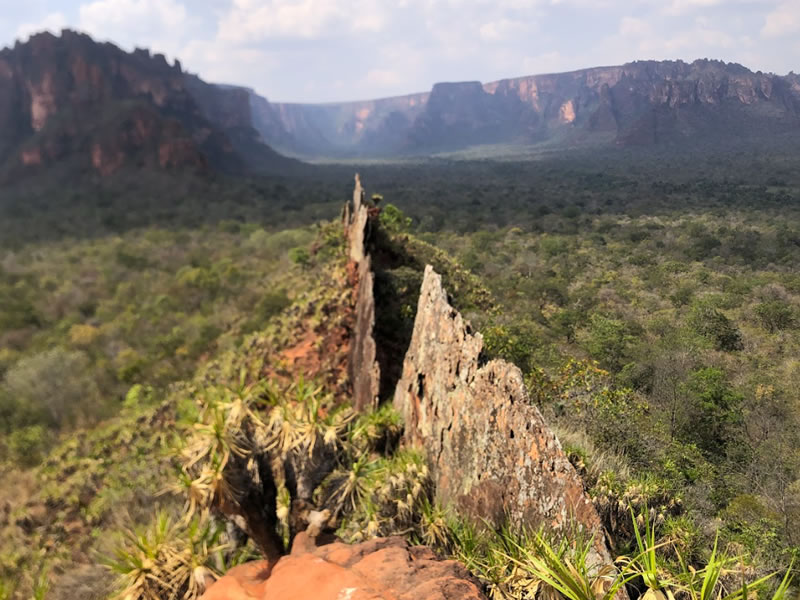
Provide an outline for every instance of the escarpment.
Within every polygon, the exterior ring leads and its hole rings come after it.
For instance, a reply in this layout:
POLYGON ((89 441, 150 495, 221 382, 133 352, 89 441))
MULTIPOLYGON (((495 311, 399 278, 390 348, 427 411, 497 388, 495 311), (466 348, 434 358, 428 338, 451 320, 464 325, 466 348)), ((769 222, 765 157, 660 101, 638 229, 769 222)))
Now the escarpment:
POLYGON ((0 50, 0 168, 17 177, 67 162, 77 170, 86 169, 109 177, 124 167, 145 167, 167 170, 180 169, 204 173, 214 170, 236 173, 292 168, 296 162, 279 155, 266 145, 254 127, 247 94, 241 90, 211 85, 183 71, 179 62, 169 65, 164 56, 140 49, 129 53, 109 43, 98 43, 86 35, 65 29, 59 37, 46 32, 32 36, 29 41, 0 50))

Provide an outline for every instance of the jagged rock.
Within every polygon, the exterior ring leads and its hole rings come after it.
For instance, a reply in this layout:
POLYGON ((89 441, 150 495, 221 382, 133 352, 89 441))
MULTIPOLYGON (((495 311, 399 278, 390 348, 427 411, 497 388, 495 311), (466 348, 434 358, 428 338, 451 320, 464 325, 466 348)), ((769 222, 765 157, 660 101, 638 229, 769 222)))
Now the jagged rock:
POLYGON ((498 360, 486 363, 481 356, 483 340, 449 303, 439 275, 428 265, 425 271, 412 338, 394 398, 395 407, 404 417, 406 442, 424 447, 431 465, 438 501, 453 506, 461 513, 499 525, 508 517, 513 524, 546 525, 558 530, 566 527, 573 516, 595 539, 595 560, 610 563, 600 520, 584 491, 582 482, 538 410, 530 401, 520 370, 514 365, 498 360))
POLYGON ((355 545, 336 543, 315 547, 305 533, 297 535, 291 555, 283 558, 274 565, 266 561, 260 561, 232 569, 227 575, 211 586, 201 600, 372 600, 485 600, 478 584, 458 562, 437 559, 431 551, 424 547, 413 547, 400 537, 373 540, 355 545))
POLYGON ((350 272, 353 277, 355 304, 355 322, 349 360, 349 373, 353 388, 353 407, 360 412, 376 405, 379 393, 380 373, 374 336, 375 316, 374 281, 370 256, 365 245, 370 224, 369 209, 362 201, 364 193, 357 173, 353 198, 353 209, 347 229, 350 263, 350 272))

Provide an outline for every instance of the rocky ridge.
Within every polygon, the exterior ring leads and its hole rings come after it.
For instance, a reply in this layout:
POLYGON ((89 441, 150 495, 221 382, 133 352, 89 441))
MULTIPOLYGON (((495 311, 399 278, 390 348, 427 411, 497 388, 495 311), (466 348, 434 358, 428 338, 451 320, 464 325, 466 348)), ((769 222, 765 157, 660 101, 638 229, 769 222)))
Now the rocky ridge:
POLYGON ((375 318, 374 278, 371 256, 367 248, 367 240, 372 220, 369 207, 363 202, 364 194, 358 173, 356 174, 352 206, 352 213, 349 207, 345 210, 345 225, 349 251, 349 263, 348 267, 350 282, 354 289, 355 307, 355 321, 350 352, 348 369, 353 388, 352 404, 357 411, 361 412, 377 407, 380 384, 380 367, 377 361, 377 350, 374 336, 375 318))
MULTIPOLYGON (((403 444, 423 449, 431 470, 437 500, 466 516, 499 527, 509 519, 511 526, 544 526, 560 532, 576 521, 595 539, 590 561, 596 564, 611 564, 601 524, 577 474, 536 408, 531 404, 519 368, 503 361, 484 361, 481 338, 449 303, 441 278, 429 264, 425 270, 411 342, 404 359, 402 375, 394 394, 394 405, 405 421, 403 444)), ((401 538, 375 539, 355 545, 327 543, 326 512, 311 511, 294 538, 291 555, 236 567, 208 589, 203 600, 242 600, 276 598, 423 599, 484 598, 480 586, 458 562, 438 560, 430 549, 410 546, 401 538)), ((377 407, 381 371, 376 359, 374 278, 371 250, 379 210, 366 204, 360 180, 356 174, 353 202, 343 211, 347 245, 349 285, 355 286, 352 296, 354 315, 349 348, 349 374, 354 408, 363 412, 377 407)), ((302 496, 310 511, 312 494, 302 496)))

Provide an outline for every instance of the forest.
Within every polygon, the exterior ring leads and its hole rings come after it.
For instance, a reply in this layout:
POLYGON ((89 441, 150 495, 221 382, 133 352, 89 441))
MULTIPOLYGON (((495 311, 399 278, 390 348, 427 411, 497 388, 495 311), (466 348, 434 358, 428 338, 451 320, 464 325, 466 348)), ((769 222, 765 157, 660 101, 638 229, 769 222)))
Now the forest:
MULTIPOLYGON (((58 181, 24 182, 3 191, 0 209, 0 479, 20 481, 27 497, 0 484, 0 529, 18 550, 2 553, 0 576, 28 572, 20 581, 25 589, 44 589, 48 571, 81 554, 108 550, 105 533, 124 527, 112 506, 124 504, 135 520, 151 509, 141 490, 158 491, 174 466, 167 450, 172 436, 188 432, 199 417, 187 390, 251 364, 243 348, 277 345, 302 304, 308 312, 332 263, 339 269, 335 228, 356 170, 383 210, 382 225, 395 242, 437 258, 457 285, 455 302, 483 335, 488 353, 519 365, 531 397, 556 431, 606 526, 619 534, 610 542, 615 553, 629 552, 635 539, 629 513, 642 511, 688 562, 702 564, 716 545, 746 559, 752 578, 786 570, 800 548, 800 407, 798 403, 800 331, 800 159, 779 149, 755 154, 734 149, 708 157, 625 150, 539 157, 525 162, 444 158, 431 161, 310 167, 305 177, 237 179, 128 172, 112 180, 87 180, 68 188, 58 181), (159 436, 118 442, 146 416, 159 436), (47 540, 68 538, 73 527, 80 546, 54 557, 47 540), (49 520, 31 510, 33 496, 58 509, 49 520), (26 551, 19 532, 39 536, 26 551), (125 477, 138 478, 140 493, 127 489, 125 477), (169 415, 154 408, 172 398, 169 415), (130 470, 114 472, 122 459, 130 470)), ((405 325, 415 300, 413 290, 395 306, 405 325)), ((364 531, 371 517, 355 512, 348 520, 352 531, 364 531)), ((418 276, 402 269, 387 275, 394 283, 418 282, 418 276)), ((97 588, 83 597, 99 597, 110 583, 98 574, 97 588)), ((401 467, 423 470, 414 457, 404 456, 401 467)), ((385 414, 380 426, 397 426, 385 414)))

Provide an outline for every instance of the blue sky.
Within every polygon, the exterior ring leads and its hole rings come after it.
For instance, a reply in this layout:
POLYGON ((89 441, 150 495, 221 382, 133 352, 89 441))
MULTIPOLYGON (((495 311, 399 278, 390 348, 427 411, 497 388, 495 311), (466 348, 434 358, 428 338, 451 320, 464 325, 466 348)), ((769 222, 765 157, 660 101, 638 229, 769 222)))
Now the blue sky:
POLYGON ((329 101, 370 98, 428 90, 435 81, 494 80, 501 78, 621 63, 637 59, 717 58, 741 63, 753 69, 781 73, 800 70, 800 0, 237 0, 0 0, 0 46, 10 45, 44 28, 56 32, 65 26, 84 31, 99 39, 113 41, 124 48, 147 47, 181 60, 184 66, 209 81, 247 85, 275 101, 329 101))

